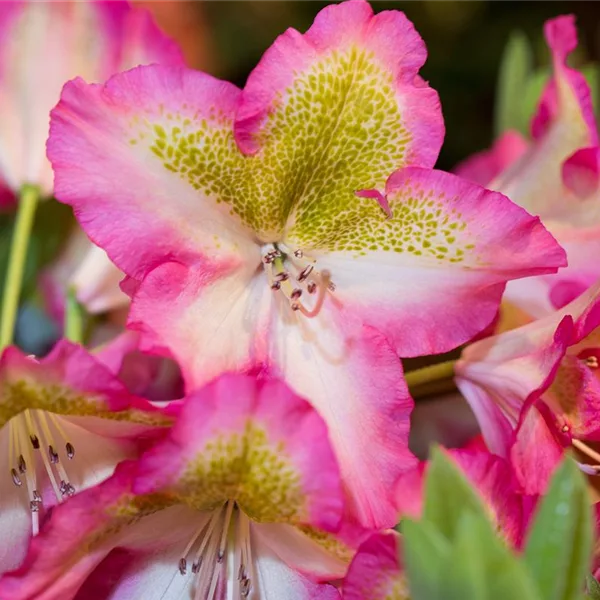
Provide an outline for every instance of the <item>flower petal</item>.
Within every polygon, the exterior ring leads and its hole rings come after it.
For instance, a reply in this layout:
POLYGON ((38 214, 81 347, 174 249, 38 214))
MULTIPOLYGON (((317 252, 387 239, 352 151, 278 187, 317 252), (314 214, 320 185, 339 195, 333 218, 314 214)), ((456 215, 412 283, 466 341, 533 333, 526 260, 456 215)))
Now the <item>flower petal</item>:
MULTIPOLYGON (((425 44, 403 13, 396 11, 385 11, 375 16, 368 3, 359 0, 328 6, 317 15, 312 26, 304 35, 290 28, 276 40, 249 77, 235 123, 236 139, 244 152, 251 153, 284 143, 294 155, 296 149, 307 153, 303 163, 317 150, 308 142, 329 133, 329 146, 319 143, 323 150, 314 157, 317 165, 328 172, 337 163, 335 179, 346 179, 339 175, 340 159, 351 159, 352 167, 347 173, 351 178, 356 170, 371 170, 371 183, 378 183, 373 169, 380 170, 379 180, 406 163, 433 167, 441 146, 444 131, 438 96, 417 74, 426 59, 425 44), (367 136, 360 135, 355 127, 363 122, 367 136), (351 157, 339 153, 345 148, 353 148, 351 157), (294 139, 303 142, 303 147, 294 148, 294 139), (374 134, 381 140, 379 144, 371 142, 374 134)), ((312 171, 308 162, 301 170, 312 171)), ((356 189, 375 186, 363 184, 356 189)), ((320 195, 315 189, 314 199, 320 195)), ((326 199, 319 199, 326 206, 326 199)))
POLYGON ((260 523, 252 525, 253 533, 280 558, 285 564, 306 575, 316 581, 323 581, 339 579, 345 575, 349 559, 354 553, 353 549, 345 545, 333 536, 320 532, 308 530, 304 531, 291 525, 279 523, 260 523))
POLYGON ((40 361, 22 354, 17 348, 9 347, 0 358, 0 427, 17 414, 26 409, 38 409, 61 415, 84 417, 98 417, 111 420, 128 422, 138 433, 153 426, 165 426, 171 423, 170 418, 146 401, 129 393, 107 368, 81 347, 64 340, 57 344, 51 353, 40 361))
POLYGON ((375 16, 367 2, 351 1, 326 7, 316 17, 313 25, 304 35, 291 28, 277 39, 248 79, 235 120, 235 137, 243 152, 256 155, 261 175, 272 187, 271 211, 287 218, 289 235, 302 240, 302 245, 311 246, 322 242, 340 226, 340 218, 346 224, 360 218, 364 206, 369 203, 354 196, 354 191, 382 187, 391 172, 405 165, 433 166, 441 146, 444 131, 438 96, 417 74, 426 57, 425 45, 403 13, 396 11, 385 11, 375 16))
POLYGON ((491 187, 505 194, 515 202, 543 219, 557 218, 572 210, 571 202, 566 202, 562 177, 562 163, 579 149, 597 145, 598 140, 592 106, 590 90, 582 74, 566 66, 566 57, 576 48, 577 38, 573 16, 562 16, 547 22, 544 29, 547 41, 553 56, 554 75, 543 94, 536 114, 532 122, 532 131, 535 142, 523 157, 491 183, 491 187))
MULTIPOLYGON (((135 463, 129 462, 120 465, 112 478, 95 487, 82 492, 54 510, 51 518, 41 532, 32 542, 26 559, 21 568, 0 579, 0 597, 15 600, 52 600, 58 597, 67 600, 74 597, 77 591, 96 566, 116 547, 128 548, 136 551, 150 551, 158 547, 166 548, 189 539, 190 518, 201 518, 185 507, 173 506, 169 499, 156 495, 149 498, 135 498, 130 491, 135 463)), ((173 573, 177 573, 177 562, 173 566, 173 573)))
POLYGON ((254 534, 253 541, 257 580, 257 596, 262 600, 279 600, 283 598, 291 600, 340 600, 340 594, 335 587, 326 584, 314 583, 301 574, 289 567, 280 559, 260 536, 254 534))
POLYGON ((516 131, 509 130, 504 133, 496 140, 491 148, 473 155, 459 164, 454 170, 457 175, 480 185, 486 186, 524 155, 528 147, 528 143, 522 135, 516 131))
MULTIPOLYGON (((564 263, 564 252, 536 218, 530 216, 503 196, 446 173, 416 168, 407 168, 392 174, 387 184, 387 196, 394 218, 386 219, 376 202, 351 229, 340 229, 329 245, 312 253, 320 268, 329 269, 335 287, 335 297, 350 312, 360 315, 364 323, 384 332, 399 354, 404 357, 448 351, 471 338, 485 328, 496 315, 505 282, 510 279, 551 272, 564 263)), ((295 240, 285 240, 288 246, 295 247, 295 240)))
POLYGON ((259 255, 240 216, 251 209, 241 188, 248 168, 233 139, 232 120, 240 92, 235 86, 189 69, 155 66, 137 68, 115 76, 104 86, 89 85, 76 79, 65 86, 59 103, 52 113, 48 155, 54 167, 56 197, 73 206, 86 232, 126 274, 139 279, 163 260, 175 260, 185 264, 199 260, 247 255, 249 260, 259 255), (131 252, 132 231, 135 235, 136 252, 131 252))
POLYGON ((329 443, 326 425, 310 404, 294 394, 286 385, 276 380, 257 381, 253 376, 226 374, 188 397, 169 436, 140 458, 139 474, 134 485, 134 492, 146 494, 167 490, 198 510, 211 510, 231 498, 255 522, 286 522, 312 525, 330 531, 338 529, 343 508, 343 500, 338 467, 329 443))
POLYGON ((5 572, 18 567, 24 559, 31 534, 31 514, 27 505, 23 502, 21 490, 13 485, 8 476, 12 467, 9 463, 9 446, 8 431, 5 427, 0 432, 0 472, 2 476, 0 499, 0 539, 8 541, 0 544, 0 576, 5 572))
POLYGON ((266 327, 272 294, 263 270, 256 274, 254 266, 235 266, 227 269, 191 268, 175 263, 166 263, 152 271, 141 284, 134 298, 130 315, 129 326, 142 332, 142 349, 174 356, 181 366, 189 389, 194 389, 206 383, 224 371, 234 370, 247 371, 264 359, 266 327))
POLYGON ((383 532, 374 534, 361 546, 351 564, 343 585, 343 597, 348 600, 407 600, 409 596, 408 585, 402 569, 400 558, 400 552, 401 548, 400 537, 396 532, 383 532))
POLYGON ((104 13, 101 3, 74 4, 17 2, 4 4, 0 13, 0 37, 3 49, 0 58, 0 68, 2 83, 0 94, 0 169, 12 189, 17 190, 25 183, 37 183, 46 195, 52 194, 52 173, 45 157, 44 146, 48 131, 48 112, 58 99, 62 85, 73 76, 82 75, 94 81, 109 74, 113 67, 118 39, 108 16, 104 13), (92 29, 97 35, 89 36, 92 29))
POLYGON ((413 404, 403 379, 401 365, 395 353, 378 331, 354 324, 351 315, 328 302, 314 319, 298 318, 293 314, 275 318, 271 358, 273 371, 280 375, 300 394, 309 399, 325 420, 339 462, 353 517, 366 527, 391 526, 395 524, 396 512, 391 491, 398 476, 415 464, 415 459, 408 449, 409 417, 413 404))

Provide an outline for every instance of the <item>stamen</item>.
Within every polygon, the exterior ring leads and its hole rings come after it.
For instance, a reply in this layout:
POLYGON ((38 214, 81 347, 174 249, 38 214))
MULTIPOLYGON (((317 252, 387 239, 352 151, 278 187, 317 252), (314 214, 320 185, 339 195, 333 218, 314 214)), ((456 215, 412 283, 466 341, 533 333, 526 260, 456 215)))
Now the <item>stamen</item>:
POLYGON ((38 485, 39 461, 42 463, 58 502, 75 493, 75 488, 70 482, 59 456, 53 434, 58 432, 65 442, 66 455, 71 460, 74 456, 75 451, 72 444, 66 441, 65 433, 56 416, 38 409, 27 409, 9 421, 9 452, 10 478, 16 487, 26 487, 28 505, 32 515, 32 530, 35 536, 39 528, 39 513, 43 505, 43 500, 39 490, 43 489, 38 485), (54 433, 49 424, 54 424, 54 433))
POLYGON ((310 310, 306 309, 304 305, 300 304, 299 308, 303 315, 310 318, 314 317, 318 315, 323 305, 325 298, 326 291, 329 289, 330 283, 330 276, 329 271, 323 270, 321 273, 321 282, 319 286, 319 294, 317 297, 314 307, 310 310))
POLYGON ((201 542, 194 556, 191 572, 197 576, 193 599, 214 600, 218 589, 225 589, 227 597, 236 600, 247 598, 251 591, 252 558, 250 544, 250 520, 237 506, 235 500, 228 500, 220 507, 214 510, 209 519, 204 521, 194 534, 182 554, 177 566, 180 575, 187 575, 190 562, 190 553, 201 538, 201 542))
POLYGON ((574 438, 571 442, 574 447, 581 452, 586 455, 590 458, 596 461, 597 464, 596 467, 600 468, 600 454, 591 448, 586 444, 580 440, 574 438))
POLYGON ((590 356, 586 358, 585 359, 584 361, 587 367, 594 369, 597 369, 599 366, 598 358, 595 356, 590 356))
POLYGON ((12 468, 11 471, 12 479, 14 484, 18 487, 22 486, 22 481, 18 475, 16 469, 12 468))

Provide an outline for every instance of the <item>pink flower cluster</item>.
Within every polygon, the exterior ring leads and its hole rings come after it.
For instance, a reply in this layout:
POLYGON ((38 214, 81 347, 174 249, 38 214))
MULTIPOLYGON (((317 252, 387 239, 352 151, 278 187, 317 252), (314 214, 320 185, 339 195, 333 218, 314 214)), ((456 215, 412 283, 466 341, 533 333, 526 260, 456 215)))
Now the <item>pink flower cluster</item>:
POLYGON ((483 437, 449 453, 481 495, 507 542, 519 550, 538 499, 565 450, 574 447, 587 474, 600 471, 600 457, 587 443, 600 440, 600 260, 600 152, 588 85, 566 62, 577 41, 572 17, 558 17, 544 27, 554 66, 531 126, 531 140, 507 131, 491 149, 464 162, 454 175, 434 169, 445 132, 438 95, 418 74, 426 59, 425 43, 401 11, 374 11, 364 0, 351 0, 323 9, 305 34, 289 28, 266 52, 242 89, 185 66, 179 52, 144 12, 123 2, 5 3, 0 6, 0 168, 10 204, 24 183, 72 207, 82 231, 44 280, 47 300, 61 315, 65 287, 72 284, 90 313, 126 307, 128 332, 94 351, 64 340, 41 360, 8 347, 0 360, 0 600, 136 599, 373 600, 409 597, 398 554, 401 540, 392 530, 402 515, 419 515, 426 462, 421 464, 408 447, 412 400, 400 360, 463 348, 454 380, 477 418, 483 437), (159 403, 155 377, 164 364, 156 355, 178 365, 184 382, 183 398, 159 403))

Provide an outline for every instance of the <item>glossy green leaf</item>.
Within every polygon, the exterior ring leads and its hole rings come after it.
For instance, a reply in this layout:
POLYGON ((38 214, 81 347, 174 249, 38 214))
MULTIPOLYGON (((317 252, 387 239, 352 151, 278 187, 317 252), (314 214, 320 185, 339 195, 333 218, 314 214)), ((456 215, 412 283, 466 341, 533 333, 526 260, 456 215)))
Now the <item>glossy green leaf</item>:
POLYGON ((580 597, 589 567, 592 541, 592 527, 590 503, 584 477, 571 459, 565 459, 552 479, 547 495, 542 500, 529 536, 524 555, 525 561, 532 573, 545 600, 574 600, 580 597))
POLYGON ((510 36, 504 50, 500 67, 496 93, 494 127, 496 137, 509 129, 514 129, 524 134, 527 134, 527 125, 523 118, 523 109, 522 105, 523 97, 532 68, 532 53, 529 42, 525 34, 519 31, 514 31, 510 36))

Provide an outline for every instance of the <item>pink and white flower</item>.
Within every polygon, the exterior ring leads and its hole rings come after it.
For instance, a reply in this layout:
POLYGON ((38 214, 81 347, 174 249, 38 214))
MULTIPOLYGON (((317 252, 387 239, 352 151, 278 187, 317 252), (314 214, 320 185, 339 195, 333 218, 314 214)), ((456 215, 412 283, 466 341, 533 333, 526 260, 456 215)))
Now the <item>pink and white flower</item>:
POLYGON ((130 394, 104 365, 80 347, 63 340, 45 359, 37 360, 10 346, 0 358, 0 539, 0 573, 20 565, 30 536, 37 533, 48 509, 76 492, 109 477, 117 463, 126 458, 135 456, 140 439, 154 437, 172 421, 170 417, 143 400, 130 394))
POLYGON ((597 373, 599 356, 598 339, 600 320, 600 286, 596 285, 559 311, 524 326, 475 343, 466 348, 456 367, 456 383, 478 418, 487 445, 491 451, 511 461, 526 493, 543 493, 554 469, 562 457, 564 449, 572 445, 586 452, 586 447, 580 440, 600 440, 600 384, 597 373))
POLYGON ((175 356, 191 390, 226 370, 250 371, 259 367, 284 378, 298 392, 309 399, 326 420, 356 516, 365 524, 391 526, 396 516, 389 492, 398 475, 415 462, 407 448, 408 418, 412 406, 397 357, 446 351, 473 337, 494 318, 507 279, 552 272, 563 263, 564 253, 538 221, 500 195, 432 169, 442 142, 443 126, 437 95, 417 74, 427 55, 422 41, 402 12, 386 11, 375 16, 367 3, 359 0, 326 7, 305 35, 291 29, 278 38, 249 77, 245 90, 188 69, 145 67, 118 75, 102 86, 89 85, 78 79, 68 84, 52 116, 49 156, 56 172, 56 197, 72 206, 86 232, 128 276, 133 298, 130 326, 143 332, 145 348, 175 356))
POLYGON ((46 527, 33 542, 24 567, 0 580, 0 598, 45 600, 73 598, 96 568, 101 574, 93 579, 101 584, 94 591, 99 598, 155 600, 182 596, 206 600, 233 598, 304 600, 339 598, 339 591, 325 582, 343 577, 354 549, 365 534, 343 522, 344 498, 339 469, 328 439, 326 424, 311 406, 281 382, 227 373, 187 398, 169 435, 137 460, 121 464, 111 479, 74 497, 54 511, 46 527), (127 549, 130 558, 120 574, 102 577, 103 561, 116 549, 127 549))
POLYGON ((531 125, 532 141, 528 142, 514 132, 506 132, 490 150, 473 157, 457 168, 458 173, 502 193, 533 214, 539 215, 544 224, 566 250, 569 266, 555 275, 546 275, 508 283, 505 299, 522 309, 531 317, 538 318, 564 306, 583 292, 600 277, 600 265, 596 259, 600 246, 600 153, 597 127, 593 112, 590 89, 582 74, 567 66, 567 57, 577 47, 577 36, 573 16, 563 16, 548 21, 543 29, 552 55, 553 74, 542 95, 531 125))
POLYGON ((161 62, 165 59, 181 61, 177 48, 159 32, 146 11, 131 9, 125 1, 43 2, 22 0, 2 3, 0 7, 0 39, 2 50, 0 57, 0 174, 15 193, 25 184, 34 184, 40 187, 43 196, 51 196, 53 192, 53 177, 51 168, 46 158, 45 147, 48 131, 49 112, 56 103, 65 82, 78 75, 92 81, 103 81, 117 71, 142 63, 161 62))

